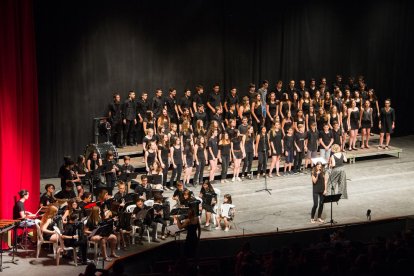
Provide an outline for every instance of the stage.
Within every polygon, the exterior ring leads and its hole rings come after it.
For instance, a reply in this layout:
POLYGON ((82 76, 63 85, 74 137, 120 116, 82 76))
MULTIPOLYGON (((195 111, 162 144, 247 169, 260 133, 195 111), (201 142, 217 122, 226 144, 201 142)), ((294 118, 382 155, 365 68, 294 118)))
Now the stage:
MULTIPOLYGON (((348 181, 348 190, 349 200, 340 200, 338 205, 333 204, 333 218, 340 224, 367 221, 366 213, 369 208, 372 212, 372 220, 394 217, 414 215, 414 135, 392 139, 391 144, 396 147, 402 148, 403 152, 399 158, 387 156, 365 158, 353 164, 347 164, 346 169, 348 181)), ((268 187, 272 190, 270 195, 265 191, 255 192, 264 187, 264 178, 213 185, 221 190, 221 198, 226 193, 230 193, 236 206, 235 222, 238 229, 231 229, 228 233, 221 230, 202 231, 202 238, 238 235, 267 232, 321 227, 326 225, 310 224, 310 212, 312 205, 312 187, 309 173, 282 177, 268 178, 268 187)), ((84 270, 85 266, 75 267, 71 261, 63 260, 59 267, 54 266, 51 254, 47 258, 42 249, 41 257, 37 260, 31 257, 27 258, 19 258, 19 265, 5 264, 10 267, 4 270, 3 274, 8 275, 29 272, 33 275, 55 275, 58 269, 60 275, 75 275, 84 270)), ((128 251, 120 251, 120 255, 129 255, 158 244, 144 242, 144 246, 131 246, 128 251)), ((45 184, 50 182, 55 183, 59 188, 59 179, 45 179, 41 181, 42 191, 45 184)), ((330 212, 330 206, 326 204, 322 217, 329 220, 330 212)), ((173 193, 169 191, 164 194, 170 198, 173 193)), ((200 189, 189 188, 197 194, 200 189)), ((10 260, 10 257, 5 254, 4 261, 10 260)), ((165 242, 171 241, 170 237, 165 242)))

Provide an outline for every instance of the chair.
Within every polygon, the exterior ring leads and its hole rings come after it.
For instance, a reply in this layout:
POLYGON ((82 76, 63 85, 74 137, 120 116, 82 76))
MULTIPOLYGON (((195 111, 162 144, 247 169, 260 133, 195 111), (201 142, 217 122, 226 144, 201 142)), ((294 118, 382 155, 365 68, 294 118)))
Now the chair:
MULTIPOLYGON (((137 229, 141 228, 140 227, 135 225, 131 225, 132 229, 131 233, 132 243, 133 244, 135 244, 135 238, 137 234, 137 229)), ((144 231, 146 232, 148 241, 150 243, 151 241, 150 236, 149 229, 147 225, 144 225, 144 231)), ((127 205, 126 212, 129 213, 133 213, 134 209, 135 209, 136 205, 129 205, 128 207, 127 205)))
MULTIPOLYGON (((87 247, 90 248, 92 244, 93 246, 94 244, 94 260, 98 259, 97 258, 98 252, 99 242, 95 241, 91 241, 88 237, 87 239, 87 247)), ((87 223, 88 219, 86 219, 83 222, 85 226, 87 223)))
POLYGON ((57 266, 59 262, 59 261, 57 257, 58 241, 45 241, 43 237, 42 231, 40 227, 40 220, 36 218, 35 222, 37 233, 37 245, 36 258, 39 258, 41 248, 42 244, 52 244, 53 246, 53 250, 54 258, 57 259, 57 266))
MULTIPOLYGON (((73 252, 73 258, 75 266, 77 266, 77 258, 76 247, 64 247, 65 252, 66 251, 68 251, 72 250, 73 252)), ((61 235, 61 232, 59 228, 58 227, 54 227, 55 232, 59 235, 61 235)), ((61 243, 64 245, 64 243, 63 239, 60 238, 59 241, 61 243)), ((57 258, 57 265, 59 265, 59 258, 57 258)))
POLYGON ((230 229, 233 228, 236 230, 237 230, 237 224, 235 222, 235 207, 233 207, 229 209, 229 216, 230 218, 228 220, 230 228, 230 229))

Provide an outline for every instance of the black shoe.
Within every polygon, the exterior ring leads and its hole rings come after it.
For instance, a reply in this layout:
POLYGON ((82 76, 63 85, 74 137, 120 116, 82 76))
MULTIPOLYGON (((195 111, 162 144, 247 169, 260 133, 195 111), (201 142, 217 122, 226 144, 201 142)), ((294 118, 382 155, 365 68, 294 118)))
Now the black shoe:
POLYGON ((159 243, 160 243, 160 240, 153 238, 152 237, 152 242, 159 243))
POLYGON ((143 242, 141 238, 140 240, 138 240, 137 244, 139 245, 143 245, 143 242))

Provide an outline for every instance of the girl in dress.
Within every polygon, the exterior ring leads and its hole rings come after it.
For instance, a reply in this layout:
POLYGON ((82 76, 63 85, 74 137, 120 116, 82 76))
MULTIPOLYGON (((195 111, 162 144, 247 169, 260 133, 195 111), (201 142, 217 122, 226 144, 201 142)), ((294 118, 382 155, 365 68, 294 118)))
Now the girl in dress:
POLYGON ((256 137, 256 142, 255 146, 256 150, 255 151, 258 158, 258 160, 257 179, 259 179, 261 173, 265 176, 267 168, 267 164, 268 152, 269 148, 268 139, 266 131, 266 127, 262 126, 260 130, 260 134, 259 132, 256 137))
POLYGON ((291 102, 287 93, 283 93, 282 96, 282 100, 281 98, 279 110, 280 112, 280 116, 282 120, 287 116, 288 112, 290 112, 291 108, 291 102))
POLYGON ((361 129, 361 149, 367 148, 368 150, 369 146, 369 141, 371 129, 373 126, 373 110, 370 105, 370 101, 366 100, 363 107, 361 108, 360 115, 360 122, 359 122, 361 129))
POLYGON ((261 102, 261 98, 260 94, 257 94, 255 99, 252 103, 251 108, 252 112, 252 124, 255 130, 255 132, 256 134, 259 130, 260 126, 262 126, 263 122, 263 118, 261 102))
MULTIPOLYGON (((191 139, 190 142, 186 143, 184 147, 184 169, 185 167, 184 176, 184 184, 187 188, 190 183, 191 175, 194 164, 194 151, 193 142, 191 139)), ((195 186, 194 183, 195 180, 193 180, 193 186, 195 186)))
POLYGON ((322 223, 324 222, 321 217, 323 209, 323 204, 324 197, 327 193, 327 179, 325 176, 325 172, 321 162, 317 162, 316 166, 313 168, 311 177, 312 177, 313 202, 313 206, 311 210, 311 223, 316 223, 317 221, 322 223), (318 207, 318 213, 317 220, 316 222, 315 217, 316 210, 318 207))
POLYGON ((349 143, 349 151, 356 150, 357 150, 355 146, 356 141, 358 133, 358 130, 360 126, 359 123, 359 118, 360 116, 359 109, 355 100, 351 99, 351 106, 348 110, 348 115, 347 122, 349 129, 350 134, 349 143))
POLYGON ((255 149, 255 142, 254 131, 253 126, 249 125, 245 137, 245 141, 244 145, 245 151, 246 156, 245 156, 242 169, 242 178, 243 180, 245 176, 245 172, 246 172, 249 179, 252 179, 253 177, 251 172, 252 164, 254 156, 256 156, 255 149))
POLYGON ((248 123, 252 122, 251 121, 251 110, 249 101, 249 97, 248 96, 244 96, 246 97, 243 97, 243 101, 241 106, 239 108, 239 119, 242 120, 244 116, 245 117, 248 119, 248 123))
POLYGON ((205 181, 202 185, 202 187, 200 191, 199 196, 202 200, 202 209, 205 210, 206 216, 206 221, 205 226, 207 227, 210 225, 211 215, 214 211, 214 207, 217 201, 217 196, 214 190, 214 189, 209 181, 205 181))
POLYGON ((289 129, 294 126, 293 125, 294 121, 291 115, 291 113, 289 110, 286 115, 283 119, 281 124, 283 136, 285 136, 287 133, 288 129, 289 129))
POLYGON ((150 141, 148 145, 148 149, 145 152, 144 159, 146 167, 147 172, 150 172, 150 168, 154 162, 154 161, 158 159, 158 151, 157 146, 155 141, 150 141))
POLYGON ((395 112, 393 108, 391 107, 391 103, 390 99, 386 99, 388 100, 385 100, 385 107, 381 108, 380 115, 379 127, 380 131, 380 143, 378 147, 378 148, 389 149, 390 138, 390 134, 393 133, 395 126, 395 112), (384 134, 386 138, 386 144, 387 145, 383 146, 384 134))
POLYGON ((214 178, 217 167, 218 153, 218 130, 217 128, 211 130, 211 135, 208 140, 208 158, 210 166, 209 180, 210 182, 214 181, 214 178))
POLYGON ((158 147, 158 156, 162 170, 163 174, 163 189, 166 190, 167 188, 169 189, 172 187, 166 187, 167 183, 167 177, 168 171, 170 164, 170 148, 169 139, 168 135, 162 133, 158 147))
POLYGON ((171 146, 170 150, 170 154, 173 167, 173 170, 172 175, 170 181, 170 187, 172 187, 174 183, 175 177, 178 182, 180 180, 183 167, 183 158, 184 160, 183 153, 181 143, 179 138, 176 138, 176 139, 172 141, 173 146, 171 146))
POLYGON ((239 129, 235 129, 235 133, 233 139, 231 139, 231 151, 234 163, 233 177, 232 182, 236 181, 234 180, 241 181, 240 176, 239 178, 241 160, 246 156, 245 151, 244 145, 245 141, 245 137, 244 135, 240 135, 239 129))
POLYGON ((267 116, 266 117, 266 128, 269 129, 271 128, 274 123, 274 118, 278 113, 279 115, 279 105, 277 104, 276 97, 274 92, 271 92, 269 96, 269 100, 267 104, 266 105, 266 112, 267 116))
POLYGON ((222 221, 223 219, 225 228, 224 231, 229 231, 229 220, 233 217, 235 205, 232 204, 232 199, 230 194, 225 194, 224 196, 223 203, 221 206, 220 210, 220 214, 217 218, 217 227, 214 229, 218 230, 222 229, 221 226, 221 219, 222 221))
POLYGON ((198 136, 196 143, 194 147, 194 153, 196 164, 196 171, 193 179, 195 187, 196 185, 197 187, 198 183, 203 183, 203 176, 204 168, 208 159, 207 154, 205 137, 203 136, 198 136))
POLYGON ((310 106, 309 108, 309 112, 310 113, 306 114, 306 129, 309 131, 311 127, 312 124, 317 122, 316 114, 313 106, 310 106))
POLYGON ((271 152, 272 159, 269 171, 269 177, 273 177, 272 173, 274 168, 276 168, 276 176, 280 176, 279 172, 280 162, 280 158, 283 153, 283 134, 281 128, 280 122, 276 122, 272 128, 269 134, 269 141, 271 152))

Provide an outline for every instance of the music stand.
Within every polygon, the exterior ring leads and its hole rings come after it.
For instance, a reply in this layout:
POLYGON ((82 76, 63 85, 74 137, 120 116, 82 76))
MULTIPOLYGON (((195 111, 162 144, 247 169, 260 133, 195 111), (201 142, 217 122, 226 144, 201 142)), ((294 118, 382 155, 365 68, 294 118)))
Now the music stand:
POLYGON ((342 195, 343 194, 331 194, 333 195, 328 195, 324 197, 323 203, 330 203, 331 207, 330 214, 330 221, 325 223, 330 223, 331 225, 331 226, 337 222, 333 220, 333 202, 335 202, 337 203, 340 199, 342 195))
MULTIPOLYGON (((265 133, 264 138, 264 156, 265 154, 264 163, 264 177, 265 179, 264 184, 264 188, 262 189, 256 190, 255 192, 267 191, 269 194, 270 196, 271 194, 271 192, 269 192, 273 189, 269 189, 267 185, 267 162, 268 158, 267 139, 267 133, 265 133)), ((258 175, 259 175, 259 170, 258 173, 257 171, 258 175)), ((261 129, 262 125, 260 128, 261 129)))

